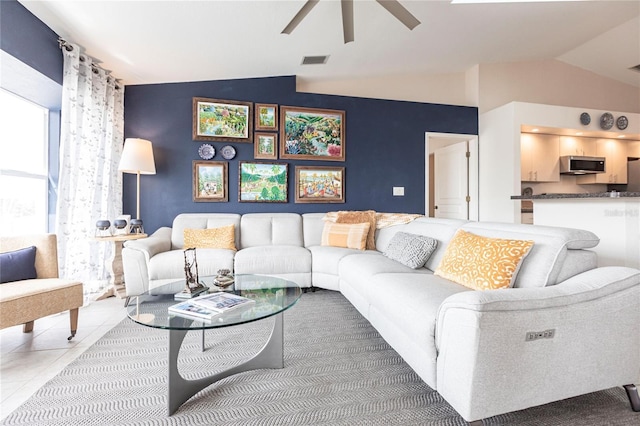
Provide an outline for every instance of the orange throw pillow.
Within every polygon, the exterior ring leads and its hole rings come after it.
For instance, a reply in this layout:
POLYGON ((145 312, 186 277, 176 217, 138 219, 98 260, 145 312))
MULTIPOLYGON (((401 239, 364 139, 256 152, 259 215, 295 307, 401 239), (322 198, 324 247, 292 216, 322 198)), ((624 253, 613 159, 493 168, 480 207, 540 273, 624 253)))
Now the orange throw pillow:
POLYGON ((370 227, 369 223, 347 224, 341 224, 329 222, 326 222, 323 229, 321 244, 323 246, 329 246, 346 248, 364 250, 366 245, 366 237, 370 227))
POLYGON ((376 212, 372 210, 367 211, 339 211, 337 215, 336 223, 356 224, 361 223, 368 222, 370 226, 368 232, 366 242, 366 250, 376 250, 375 242, 376 220, 376 212))

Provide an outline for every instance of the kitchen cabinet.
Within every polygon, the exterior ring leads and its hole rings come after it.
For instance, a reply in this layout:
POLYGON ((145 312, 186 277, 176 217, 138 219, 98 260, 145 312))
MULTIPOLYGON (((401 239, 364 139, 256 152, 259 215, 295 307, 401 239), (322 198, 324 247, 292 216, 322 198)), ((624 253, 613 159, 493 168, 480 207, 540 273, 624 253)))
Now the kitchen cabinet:
POLYGON ((521 181, 526 182, 557 182, 560 180, 559 167, 559 136, 542 134, 521 133, 521 181))
POLYGON ((597 174, 578 176, 576 180, 578 184, 627 184, 627 141, 612 139, 596 139, 596 156, 605 157, 606 165, 606 172, 597 174))
POLYGON ((640 141, 631 141, 627 142, 627 157, 629 157, 640 158, 640 141))
POLYGON ((569 136, 559 136, 559 146, 560 156, 572 155, 573 156, 596 156, 596 140, 592 138, 569 136))

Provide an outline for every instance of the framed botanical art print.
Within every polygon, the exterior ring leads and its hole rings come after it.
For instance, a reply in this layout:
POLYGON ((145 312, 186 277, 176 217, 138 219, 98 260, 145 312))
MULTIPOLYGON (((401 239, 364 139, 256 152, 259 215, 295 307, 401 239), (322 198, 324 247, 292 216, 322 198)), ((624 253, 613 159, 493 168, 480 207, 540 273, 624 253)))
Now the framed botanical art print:
POLYGON ((286 203, 288 199, 288 182, 287 178, 288 168, 288 164, 284 163, 250 162, 240 161, 239 166, 239 202, 259 202, 286 203))
POLYGON ((244 142, 252 142, 252 128, 253 122, 252 117, 252 103, 248 102, 202 98, 193 98, 193 123, 192 136, 194 140, 221 141, 244 142))
POLYGON ((193 202, 228 202, 228 162, 206 161, 193 161, 193 202))
POLYGON ((344 185, 345 171, 345 167, 315 166, 295 166, 295 203, 345 203, 345 198, 344 185))
POLYGON ((254 136, 254 159, 277 159, 277 133, 262 133, 256 132, 254 136))
POLYGON ((280 158, 289 159, 336 161, 345 161, 345 112, 337 110, 319 109, 285 106, 280 107, 280 158))
POLYGON ((278 128, 278 104, 261 104, 255 103, 255 130, 258 131, 276 131, 278 128))

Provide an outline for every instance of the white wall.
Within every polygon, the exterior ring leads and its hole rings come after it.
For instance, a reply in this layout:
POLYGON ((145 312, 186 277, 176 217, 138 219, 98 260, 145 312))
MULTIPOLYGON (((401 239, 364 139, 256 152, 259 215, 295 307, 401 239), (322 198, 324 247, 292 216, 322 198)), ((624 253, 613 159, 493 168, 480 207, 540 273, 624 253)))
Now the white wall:
POLYGON ((468 99, 466 91, 466 73, 438 74, 410 73, 399 75, 390 75, 368 78, 349 78, 329 80, 297 78, 297 92, 303 92, 338 95, 371 98, 423 102, 468 106, 477 106, 476 99, 468 99))
POLYGON ((640 113, 640 88, 603 77, 589 71, 555 60, 532 62, 482 64, 479 68, 479 113, 485 112, 512 101, 517 101, 603 110, 611 110, 640 113))

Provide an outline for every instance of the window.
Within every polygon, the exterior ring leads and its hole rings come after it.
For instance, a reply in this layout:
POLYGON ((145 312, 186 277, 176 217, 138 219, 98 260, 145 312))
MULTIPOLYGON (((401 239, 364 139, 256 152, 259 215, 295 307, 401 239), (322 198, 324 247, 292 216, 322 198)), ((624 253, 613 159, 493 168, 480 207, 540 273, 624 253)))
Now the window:
POLYGON ((48 232, 48 135, 49 111, 44 108, 0 88, 0 235, 10 235, 48 232))

